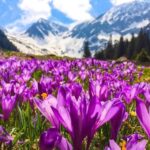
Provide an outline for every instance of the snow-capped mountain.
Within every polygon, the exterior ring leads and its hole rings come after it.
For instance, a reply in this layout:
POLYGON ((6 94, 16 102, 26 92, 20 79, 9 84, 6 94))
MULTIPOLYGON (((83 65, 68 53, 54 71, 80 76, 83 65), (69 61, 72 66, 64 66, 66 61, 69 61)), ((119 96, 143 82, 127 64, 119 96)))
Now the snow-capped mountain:
POLYGON ((119 34, 125 35, 139 32, 140 29, 145 26, 150 22, 150 2, 144 1, 135 1, 135 2, 123 4, 112 8, 104 14, 98 17, 90 22, 83 23, 75 27, 74 28, 71 32, 69 36, 79 38, 84 38, 88 39, 93 46, 91 46, 92 50, 97 49, 104 43, 105 38, 107 40, 109 35, 111 34, 118 37, 119 34))
POLYGON ((113 41, 120 39, 120 35, 124 35, 128 40, 131 36, 131 32, 137 34, 141 28, 147 26, 150 22, 150 1, 144 0, 146 1, 136 1, 112 7, 110 10, 91 21, 82 23, 77 25, 73 28, 69 30, 64 26, 60 24, 42 19, 33 24, 25 33, 22 37, 17 38, 8 34, 10 40, 19 48, 20 48, 22 52, 31 53, 37 53, 34 49, 38 49, 38 54, 50 54, 50 53, 58 55, 65 55, 78 57, 82 57, 82 49, 84 41, 88 40, 90 44, 90 49, 94 52, 95 50, 99 50, 106 46, 110 35, 112 35, 113 41), (21 43, 25 43, 25 45, 21 47, 21 43), (29 49, 30 46, 30 51, 29 49))
POLYGON ((43 39, 50 34, 53 35, 60 35, 68 30, 68 28, 60 24, 55 22, 51 22, 47 20, 43 19, 38 20, 36 23, 35 23, 30 26, 25 33, 27 35, 30 37, 41 39, 43 39))

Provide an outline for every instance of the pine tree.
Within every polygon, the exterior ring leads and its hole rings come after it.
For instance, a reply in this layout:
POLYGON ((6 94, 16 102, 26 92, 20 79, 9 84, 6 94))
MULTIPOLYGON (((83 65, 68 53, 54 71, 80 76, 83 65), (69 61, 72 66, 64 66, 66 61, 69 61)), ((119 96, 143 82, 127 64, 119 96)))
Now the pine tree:
POLYGON ((138 35, 135 45, 135 50, 133 56, 134 54, 134 58, 139 52, 140 54, 140 52, 144 47, 145 43, 144 38, 144 33, 143 29, 141 29, 138 35))
POLYGON ((83 57, 86 58, 90 58, 91 57, 91 53, 89 47, 89 43, 90 42, 86 41, 84 43, 84 52, 83 57))
POLYGON ((106 59, 113 59, 114 57, 114 51, 112 41, 112 35, 110 35, 110 37, 109 41, 105 50, 105 55, 106 59))
POLYGON ((132 36, 131 41, 126 40, 125 42, 123 36, 121 36, 119 42, 117 41, 113 44, 112 45, 111 35, 107 47, 102 51, 98 52, 95 54, 95 58, 102 59, 117 59, 123 56, 125 56, 129 59, 141 60, 144 61, 144 57, 146 62, 149 58, 150 54, 150 33, 145 31, 141 29, 141 30, 136 38, 133 33, 132 36), (147 54, 147 58, 146 56, 147 54))
POLYGON ((118 47, 116 53, 116 58, 121 58, 119 57, 125 56, 125 44, 123 36, 122 37, 121 35, 120 40, 118 44, 118 47))
POLYGON ((103 50, 101 51, 99 51, 95 53, 94 58, 96 59, 103 60, 107 59, 105 57, 105 53, 104 55, 105 51, 103 50))
POLYGON ((127 38, 124 43, 125 50, 124 51, 124 56, 128 57, 127 56, 127 50, 129 46, 129 42, 127 38))
POLYGON ((132 37, 130 42, 129 43, 128 47, 126 47, 127 49, 127 58, 130 59, 132 58, 134 53, 135 53, 135 44, 136 40, 134 36, 134 34, 132 34, 132 37))

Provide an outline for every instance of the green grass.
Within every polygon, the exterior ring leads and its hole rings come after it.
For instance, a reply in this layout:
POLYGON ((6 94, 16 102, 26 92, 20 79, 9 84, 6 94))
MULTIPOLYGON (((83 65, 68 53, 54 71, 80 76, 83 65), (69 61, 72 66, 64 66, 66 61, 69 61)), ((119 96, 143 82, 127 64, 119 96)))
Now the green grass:
POLYGON ((140 82, 146 82, 150 83, 150 67, 146 67, 143 72, 143 74, 140 80, 140 82))
POLYGON ((33 59, 34 58, 43 60, 50 59, 54 59, 58 60, 63 59, 67 59, 71 60, 74 59, 66 56, 64 57, 57 56, 52 54, 50 55, 37 55, 25 54, 20 52, 8 51, 4 51, 6 52, 2 52, 2 56, 6 58, 8 58, 14 56, 18 57, 22 59, 33 59))

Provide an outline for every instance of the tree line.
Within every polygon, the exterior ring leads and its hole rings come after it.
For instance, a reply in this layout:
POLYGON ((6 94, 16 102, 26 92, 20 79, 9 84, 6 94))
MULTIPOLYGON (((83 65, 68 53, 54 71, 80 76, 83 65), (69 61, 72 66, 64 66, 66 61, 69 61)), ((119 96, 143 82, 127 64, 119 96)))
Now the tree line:
MULTIPOLYGON (((145 61, 150 61, 150 33, 144 31, 144 29, 141 29, 137 37, 133 33, 130 41, 126 39, 125 40, 123 36, 120 37, 120 40, 114 43, 112 41, 112 36, 110 36, 110 40, 109 40, 107 45, 106 48, 100 51, 97 51, 94 56, 97 59, 106 60, 117 59, 121 57, 125 57, 130 60, 145 61)), ((87 41, 84 46, 84 57, 91 57, 89 46, 89 44, 87 41)))

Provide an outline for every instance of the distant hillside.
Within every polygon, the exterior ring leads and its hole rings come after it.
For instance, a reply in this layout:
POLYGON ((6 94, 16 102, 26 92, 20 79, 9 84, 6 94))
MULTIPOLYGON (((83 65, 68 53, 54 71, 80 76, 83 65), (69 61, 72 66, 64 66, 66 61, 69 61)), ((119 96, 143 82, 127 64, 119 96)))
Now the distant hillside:
POLYGON ((16 46, 13 45, 8 39, 4 32, 0 29, 0 49, 11 51, 18 51, 16 46))

